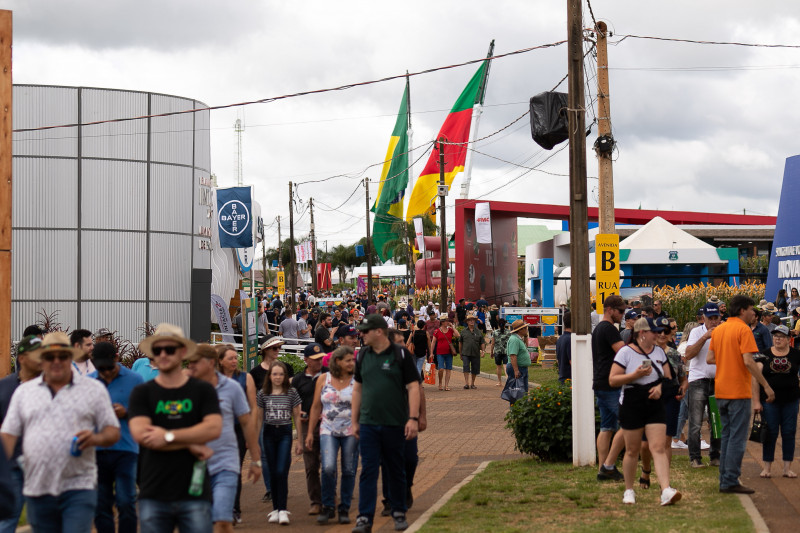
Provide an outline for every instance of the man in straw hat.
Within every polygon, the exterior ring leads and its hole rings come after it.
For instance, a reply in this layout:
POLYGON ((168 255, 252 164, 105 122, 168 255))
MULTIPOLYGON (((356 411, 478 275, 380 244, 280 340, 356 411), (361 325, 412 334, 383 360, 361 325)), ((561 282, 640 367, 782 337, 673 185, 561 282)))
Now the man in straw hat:
POLYGON ((506 369, 507 375, 522 381, 526 393, 529 387, 528 376, 528 372, 531 362, 530 355, 527 348, 528 328, 526 323, 519 318, 512 323, 509 337, 506 346, 506 353, 509 359, 509 362, 506 369))
POLYGON ((83 352, 71 345, 68 335, 62 332, 52 332, 45 336, 37 352, 42 361, 42 375, 20 385, 15 391, 0 432, 7 456, 12 456, 18 438, 24 438, 23 449, 25 476, 23 493, 26 498, 27 519, 35 531, 90 531, 95 512, 97 496, 97 468, 95 460, 95 446, 112 446, 120 437, 119 424, 106 388, 96 380, 87 378, 72 370, 73 357, 83 352))
POLYGON ((473 311, 466 316, 467 327, 461 331, 461 343, 462 341, 461 354, 465 382, 464 389, 476 389, 475 380, 476 376, 480 373, 480 360, 483 354, 483 350, 486 344, 483 333, 476 326, 478 319, 476 314, 473 311))
MULTIPOLYGON (((0 426, 6 417, 13 392, 22 384, 41 375, 41 358, 39 352, 41 345, 41 338, 35 335, 28 335, 21 340, 17 346, 16 372, 0 380, 0 426)), ((9 497, 12 511, 9 518, 0 521, 0 533, 16 531, 24 502, 23 489, 23 473, 17 459, 22 453, 22 440, 19 438, 9 462, 10 470, 8 476, 13 492, 9 497)))
POLYGON ((177 525, 180 532, 212 532, 212 526, 210 478, 204 462, 213 454, 207 443, 221 436, 222 418, 216 390, 208 383, 185 375, 182 371, 182 361, 195 353, 196 344, 185 337, 181 327, 162 322, 153 333, 139 344, 139 349, 155 361, 160 373, 155 379, 135 388, 131 395, 129 409, 129 426, 134 439, 140 446, 140 486, 139 503, 141 530, 151 532, 172 532, 177 525))

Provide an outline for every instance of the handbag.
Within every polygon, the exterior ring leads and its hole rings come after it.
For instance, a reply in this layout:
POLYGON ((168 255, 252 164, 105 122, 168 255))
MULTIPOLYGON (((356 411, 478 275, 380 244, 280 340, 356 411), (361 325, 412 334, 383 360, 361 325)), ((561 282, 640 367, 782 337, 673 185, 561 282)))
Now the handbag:
POLYGON ((425 384, 436 385, 436 364, 425 362, 423 368, 423 376, 425 384))
POLYGON ((509 377, 506 382, 500 397, 513 405, 516 401, 520 399, 525 395, 525 391, 523 382, 513 377, 509 377))
POLYGON ((768 430, 768 426, 766 420, 765 421, 760 413, 755 413, 753 419, 749 440, 754 442, 763 443, 765 436, 768 430))

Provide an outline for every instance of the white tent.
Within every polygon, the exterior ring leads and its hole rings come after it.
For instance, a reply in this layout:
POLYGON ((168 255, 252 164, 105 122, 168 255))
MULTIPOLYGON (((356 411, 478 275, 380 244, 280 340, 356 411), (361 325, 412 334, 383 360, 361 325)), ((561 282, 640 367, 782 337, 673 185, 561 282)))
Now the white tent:
POLYGON ((622 263, 635 264, 668 264, 672 263, 685 264, 725 264, 726 262, 720 258, 715 247, 710 245, 682 230, 660 217, 656 217, 627 238, 620 242, 620 250, 630 250, 629 256, 622 263))

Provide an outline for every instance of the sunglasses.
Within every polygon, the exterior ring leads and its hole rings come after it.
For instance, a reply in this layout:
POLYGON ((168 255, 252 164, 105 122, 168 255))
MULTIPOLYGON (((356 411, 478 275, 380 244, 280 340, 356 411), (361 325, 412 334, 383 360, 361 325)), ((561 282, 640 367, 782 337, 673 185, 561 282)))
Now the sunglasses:
POLYGON ((58 353, 47 353, 42 355, 42 359, 48 362, 52 362, 57 359, 58 361, 62 362, 66 361, 70 359, 72 355, 70 352, 60 352, 58 353))
POLYGON ((168 355, 174 355, 181 346, 171 345, 169 346, 152 347, 152 352, 155 357, 156 356, 160 355, 162 352, 168 355))

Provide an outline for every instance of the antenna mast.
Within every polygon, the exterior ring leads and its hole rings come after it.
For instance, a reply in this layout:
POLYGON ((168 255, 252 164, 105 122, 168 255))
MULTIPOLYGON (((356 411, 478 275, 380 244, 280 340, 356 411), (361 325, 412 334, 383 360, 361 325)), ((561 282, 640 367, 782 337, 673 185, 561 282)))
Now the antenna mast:
POLYGON ((242 151, 242 132, 244 131, 245 127, 241 119, 237 119, 234 124, 234 130, 236 137, 236 148, 235 161, 234 176, 236 180, 236 186, 243 186, 243 174, 242 151))

